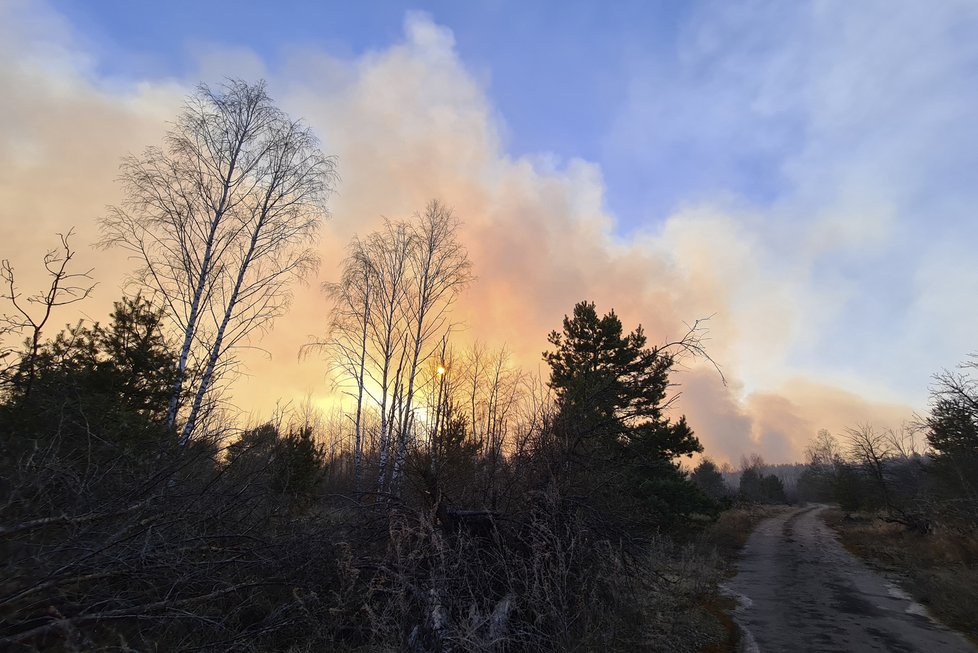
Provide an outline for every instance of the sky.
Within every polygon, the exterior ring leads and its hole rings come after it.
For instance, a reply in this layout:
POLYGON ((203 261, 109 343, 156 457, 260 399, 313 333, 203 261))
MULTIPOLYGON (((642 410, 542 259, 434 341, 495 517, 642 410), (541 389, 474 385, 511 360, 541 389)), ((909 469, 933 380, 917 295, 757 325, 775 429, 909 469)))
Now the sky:
POLYGON ((978 216, 978 4, 970 0, 832 2, 485 2, 259 3, 0 0, 0 256, 11 259, 28 287, 56 232, 75 227, 80 261, 101 283, 82 313, 103 320, 132 266, 119 252, 94 251, 98 217, 122 198, 116 181, 120 157, 158 142, 196 83, 265 78, 279 107, 308 123, 338 162, 339 181, 319 244, 324 262, 318 276, 298 290, 292 312, 248 356, 248 375, 234 387, 237 403, 259 414, 277 400, 329 394, 321 361, 296 361, 298 347, 324 328, 329 312, 318 285, 335 277, 345 242, 389 217, 407 217, 435 196, 456 209, 478 280, 459 303, 459 317, 469 325, 460 337, 508 347, 523 366, 536 372, 549 333, 581 298, 618 312, 627 326, 643 323, 652 342, 675 339, 693 319, 710 316, 708 348, 725 373, 726 386, 709 366, 692 364, 675 375, 683 409, 712 457, 731 461, 756 450, 772 462, 796 460, 818 428, 839 431, 862 421, 892 427, 926 409, 931 376, 978 350, 978 216))

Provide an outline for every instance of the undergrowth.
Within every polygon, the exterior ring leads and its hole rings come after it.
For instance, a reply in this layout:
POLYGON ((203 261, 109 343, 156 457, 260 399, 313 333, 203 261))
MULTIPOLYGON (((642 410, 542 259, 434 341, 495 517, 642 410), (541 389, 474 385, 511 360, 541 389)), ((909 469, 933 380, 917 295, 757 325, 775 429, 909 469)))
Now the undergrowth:
POLYGON ((871 515, 857 513, 849 516, 836 508, 822 512, 824 521, 836 531, 847 550, 883 570, 904 579, 904 589, 941 621, 978 642, 978 555, 978 533, 937 527, 933 532, 924 534, 911 532, 901 524, 888 523, 871 515))

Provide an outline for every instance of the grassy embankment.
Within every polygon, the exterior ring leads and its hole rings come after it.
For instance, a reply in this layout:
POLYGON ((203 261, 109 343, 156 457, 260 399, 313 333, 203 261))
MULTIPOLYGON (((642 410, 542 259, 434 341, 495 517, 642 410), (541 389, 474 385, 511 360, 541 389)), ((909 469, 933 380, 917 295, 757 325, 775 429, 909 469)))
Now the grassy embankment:
POLYGON ((965 634, 978 644, 978 536, 973 532, 969 534, 940 529, 928 534, 911 533, 900 524, 888 523, 871 515, 855 514, 848 518, 840 509, 830 509, 822 512, 824 521, 837 532, 843 545, 851 552, 877 568, 899 578, 904 589, 943 623, 965 634))

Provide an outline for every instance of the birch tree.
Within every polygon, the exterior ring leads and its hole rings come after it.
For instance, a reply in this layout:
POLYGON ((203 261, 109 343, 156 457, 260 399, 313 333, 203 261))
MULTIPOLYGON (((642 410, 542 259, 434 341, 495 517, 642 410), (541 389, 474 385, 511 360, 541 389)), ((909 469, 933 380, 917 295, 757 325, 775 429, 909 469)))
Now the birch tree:
POLYGON ((412 410, 418 371, 438 349, 439 342, 448 332, 450 310, 459 293, 472 279, 471 266, 467 252, 458 239, 459 220, 450 208, 433 199, 421 215, 417 216, 413 229, 415 246, 410 257, 411 275, 411 288, 406 297, 407 337, 409 361, 406 371, 406 387, 394 467, 392 473, 392 488, 397 488, 409 445, 412 440, 411 429, 414 416, 412 410))
POLYGON ((285 311, 291 298, 289 283, 313 270, 319 261, 310 247, 325 213, 325 203, 335 180, 334 160, 322 154, 316 138, 302 122, 294 121, 272 103, 262 82, 252 84, 232 79, 216 89, 200 84, 168 132, 161 147, 149 147, 139 156, 130 156, 123 160, 121 179, 125 198, 121 206, 113 207, 102 221, 102 246, 119 246, 131 252, 138 265, 133 281, 152 290, 180 338, 178 366, 167 413, 167 426, 176 431, 179 414, 185 413, 179 441, 185 444, 197 427, 221 367, 231 362, 232 350, 249 336, 264 329, 285 311))
POLYGON ((356 408, 354 419, 354 458, 355 476, 358 488, 362 464, 363 426, 367 404, 373 405, 379 419, 379 436, 377 440, 377 492, 396 489, 409 445, 413 443, 412 431, 415 418, 415 396, 419 389, 419 373, 444 343, 450 326, 449 311, 460 290, 471 280, 470 261, 457 236, 459 221, 448 208, 434 200, 412 220, 385 221, 381 229, 350 243, 339 282, 324 287, 333 300, 334 310, 327 338, 310 346, 326 350, 340 382, 355 386, 356 408))
POLYGON ((382 492, 384 488, 391 444, 391 435, 396 416, 403 405, 401 380, 406 348, 405 318, 404 311, 410 271, 409 261, 415 240, 408 225, 403 222, 385 221, 383 229, 368 236, 365 253, 374 272, 373 309, 369 323, 370 363, 367 373, 373 387, 378 388, 374 398, 378 405, 380 419, 378 491, 382 492))
POLYGON ((505 348, 489 352, 476 345, 469 355, 470 372, 467 402, 470 408, 472 434, 480 449, 486 467, 484 477, 483 498, 486 505, 494 505, 496 493, 495 483, 498 470, 502 464, 512 415, 516 411, 520 393, 525 381, 523 373, 510 364, 509 354, 505 348))
POLYGON ((366 387, 368 361, 371 357, 368 348, 372 343, 370 339, 375 297, 376 272, 367 252, 365 243, 356 236, 348 247, 348 254, 343 261, 341 279, 337 282, 328 282, 323 285, 324 292, 333 302, 330 324, 326 339, 314 341, 303 348, 302 356, 313 350, 324 352, 343 382, 352 378, 356 386, 353 395, 355 399, 353 458, 354 462, 354 485, 356 490, 360 491, 362 472, 364 402, 368 395, 366 387))

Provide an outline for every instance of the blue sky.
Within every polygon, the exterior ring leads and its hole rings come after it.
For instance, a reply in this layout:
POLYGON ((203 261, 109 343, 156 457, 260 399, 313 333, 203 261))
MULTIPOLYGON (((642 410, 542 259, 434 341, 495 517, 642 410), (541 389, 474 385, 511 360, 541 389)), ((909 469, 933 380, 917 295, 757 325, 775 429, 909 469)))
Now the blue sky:
POLYGON ((694 5, 680 2, 432 2, 297 2, 253 3, 244 11, 239 1, 198 2, 182 0, 154 4, 150 10, 146 3, 96 0, 89 2, 56 0, 53 4, 86 36, 99 54, 98 69, 101 74, 135 79, 151 74, 184 76, 195 72, 199 50, 217 46, 246 47, 273 67, 296 48, 311 47, 352 58, 388 46, 400 37, 406 12, 420 10, 454 32, 459 56, 484 83, 506 127, 507 148, 513 155, 548 152, 562 158, 580 157, 600 163, 609 174, 607 202, 626 228, 653 215, 662 216, 692 192, 707 191, 735 184, 751 196, 765 197, 773 192, 763 173, 768 171, 760 153, 745 154, 742 162, 750 169, 745 172, 701 167, 704 143, 677 142, 662 150, 662 166, 639 173, 633 170, 633 162, 610 143, 616 115, 626 101, 637 60, 661 70, 675 65, 677 36, 694 5), (660 181, 661 173, 670 169, 669 181, 660 181), (676 166, 676 154, 684 155, 676 166))
MULTIPOLYGON (((260 3, 242 10, 240 2, 0 1, 0 84, 13 91, 0 100, 0 217, 17 251, 41 250, 47 234, 73 220, 83 236, 104 206, 118 200, 114 173, 120 156, 154 142, 194 84, 230 76, 267 77, 272 94, 290 114, 306 118, 338 160, 342 179, 323 241, 325 259, 379 216, 407 214, 437 195, 463 213, 479 280, 466 300, 474 336, 508 344, 531 369, 538 365, 545 335, 576 300, 587 297, 648 328, 652 337, 670 338, 685 321, 711 314, 711 346, 732 382, 725 388, 692 370, 683 394, 694 426, 721 434, 728 454, 764 442, 773 456, 790 457, 820 427, 840 428, 855 421, 891 422, 926 408, 930 375, 978 350, 978 216, 978 3, 950 0, 930 5, 909 0, 779 2, 771 0, 660 2, 260 3), (33 215, 32 230, 13 228, 25 215, 33 215)), ((275 360, 294 359, 294 347, 323 319, 313 283, 307 297, 274 333, 275 360)), ((287 393, 318 392, 319 370, 280 375, 287 393)), ((121 271, 126 263, 103 263, 107 277, 121 271)))
MULTIPOLYGON (((873 24, 859 25, 860 18, 875 15, 884 22, 887 3, 869 5, 847 17, 837 3, 576 1, 564 2, 313 2, 293 0, 273 3, 203 2, 180 0, 150 5, 145 2, 54 0, 51 5, 66 16, 96 54, 98 72, 110 77, 189 76, 197 69, 199 52, 219 47, 243 47, 257 54, 273 70, 299 48, 310 47, 351 59, 388 46, 400 37, 406 12, 420 10, 454 33, 457 54, 485 88, 504 125, 507 151, 512 154, 551 153, 561 159, 580 157, 600 164, 605 176, 607 203, 623 232, 664 217, 683 204, 727 193, 752 203, 771 204, 792 191, 784 169, 791 157, 817 141, 803 94, 805 82, 817 82, 819 61, 833 56, 828 48, 843 46, 847 57, 863 45, 867 57, 877 56, 873 24), (794 57, 792 73, 772 70, 784 56, 794 57)), ((968 70, 949 68, 934 82, 965 86, 975 79, 975 60, 966 53, 975 28, 974 12, 952 0, 933 12, 943 46, 959 45, 968 70), (941 23, 942 14, 963 18, 960 24, 941 23)), ((955 161, 939 161, 953 190, 967 183, 955 161)), ((932 47, 925 34, 899 33, 909 54, 915 46, 932 47)), ((875 71, 855 63, 853 75, 866 74, 868 78, 851 82, 872 87, 875 71)), ((899 75, 901 71, 880 61, 878 75, 899 75)), ((885 138, 886 124, 867 124, 885 138)), ((916 3, 896 2, 904 9, 916 3)))

